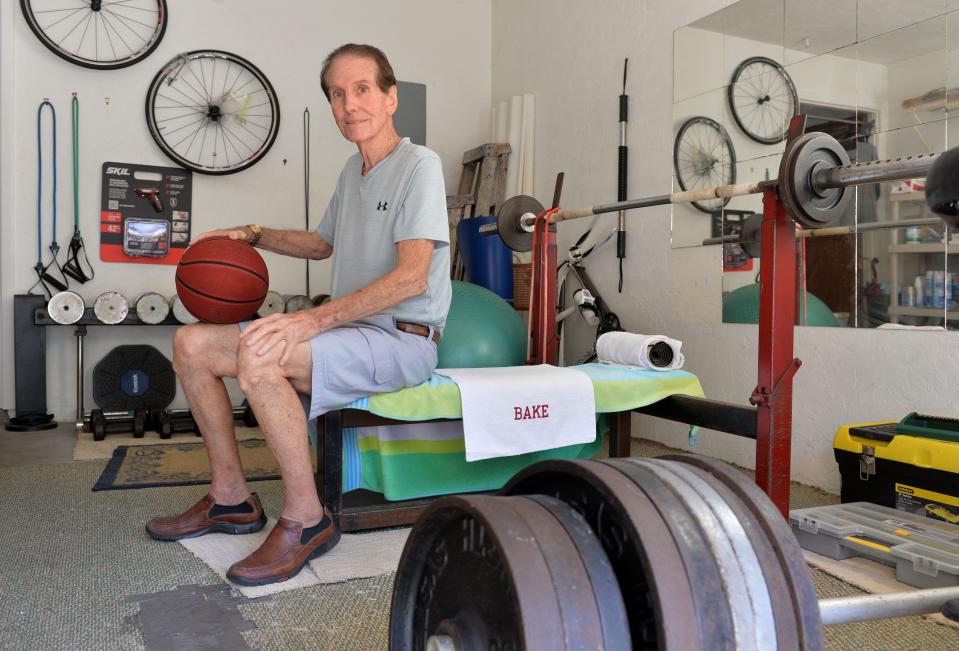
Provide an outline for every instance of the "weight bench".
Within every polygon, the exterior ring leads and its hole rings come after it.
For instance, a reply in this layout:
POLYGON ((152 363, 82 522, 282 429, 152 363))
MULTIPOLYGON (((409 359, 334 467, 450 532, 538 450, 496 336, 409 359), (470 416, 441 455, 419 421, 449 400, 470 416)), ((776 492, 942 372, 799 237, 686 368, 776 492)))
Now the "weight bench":
MULTIPOLYGON (((351 532, 412 524, 437 496, 395 501, 362 502, 349 494, 343 495, 343 437, 345 428, 460 421, 461 417, 458 387, 450 379, 435 375, 423 384, 387 394, 377 394, 323 414, 316 419, 316 482, 318 493, 342 532, 351 532)), ((631 412, 671 396, 702 397, 702 389, 696 376, 684 371, 657 372, 595 364, 588 364, 575 367, 590 375, 594 385, 597 412, 608 416, 609 457, 629 456, 631 431, 630 422, 631 412)))

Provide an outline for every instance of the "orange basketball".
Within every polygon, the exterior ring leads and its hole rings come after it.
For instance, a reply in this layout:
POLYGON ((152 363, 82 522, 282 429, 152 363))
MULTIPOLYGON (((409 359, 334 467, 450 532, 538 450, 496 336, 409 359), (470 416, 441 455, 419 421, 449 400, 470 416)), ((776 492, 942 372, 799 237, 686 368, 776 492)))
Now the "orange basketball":
POLYGON ((269 284, 268 270, 260 254, 247 243, 225 237, 210 237, 190 246, 182 257, 177 268, 175 282, 178 296, 189 312, 202 321, 221 324, 237 323, 253 317, 265 298, 269 284))

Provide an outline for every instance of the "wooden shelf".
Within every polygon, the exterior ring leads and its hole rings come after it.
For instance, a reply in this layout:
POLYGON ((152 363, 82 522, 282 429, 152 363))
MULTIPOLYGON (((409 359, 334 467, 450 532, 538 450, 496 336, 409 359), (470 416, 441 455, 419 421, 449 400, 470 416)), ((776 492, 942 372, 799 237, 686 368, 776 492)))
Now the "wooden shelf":
POLYGON ((941 254, 948 251, 948 254, 959 254, 959 243, 952 243, 947 246, 941 243, 931 243, 927 244, 921 243, 913 243, 911 244, 891 244, 888 248, 889 253, 910 253, 925 254, 934 253, 941 254))
POLYGON ((890 315, 911 316, 934 317, 945 317, 951 319, 959 319, 959 312, 954 311, 946 312, 944 308, 910 307, 890 305, 888 309, 890 315))

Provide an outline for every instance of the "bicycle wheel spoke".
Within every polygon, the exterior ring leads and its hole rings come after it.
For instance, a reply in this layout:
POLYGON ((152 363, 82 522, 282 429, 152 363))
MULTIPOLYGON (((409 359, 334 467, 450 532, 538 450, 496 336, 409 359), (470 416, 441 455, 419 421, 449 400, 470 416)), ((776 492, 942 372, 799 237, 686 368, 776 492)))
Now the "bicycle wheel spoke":
POLYGON ((78 46, 77 51, 81 48, 86 36, 91 21, 93 17, 92 12, 87 20, 82 33, 80 37, 80 42, 78 46))
MULTIPOLYGON (((129 45, 120 33, 116 26, 111 23, 108 19, 106 13, 100 12, 105 25, 105 29, 112 28, 116 36, 123 44, 131 54, 134 54, 134 51, 129 45)), ((119 58, 119 56, 115 54, 116 58, 119 58)))

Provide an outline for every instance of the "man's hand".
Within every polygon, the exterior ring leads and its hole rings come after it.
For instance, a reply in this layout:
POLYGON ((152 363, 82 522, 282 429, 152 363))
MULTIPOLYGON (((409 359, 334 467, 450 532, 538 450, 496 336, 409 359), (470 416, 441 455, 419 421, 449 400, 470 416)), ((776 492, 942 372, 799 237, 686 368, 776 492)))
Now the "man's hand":
POLYGON ((206 232, 199 235, 191 239, 190 246, 194 245, 202 240, 214 237, 227 237, 231 239, 245 242, 249 242, 252 237, 252 233, 250 229, 244 226, 238 226, 227 229, 219 229, 206 232))
POLYGON ((242 345, 255 348, 258 356, 265 355, 277 345, 283 346, 283 353, 279 361, 279 365, 284 365, 290 358, 295 347, 298 343, 307 341, 330 327, 333 322, 332 317, 319 318, 317 313, 323 310, 323 307, 288 314, 282 313, 274 314, 254 321, 242 331, 240 340, 242 345))

